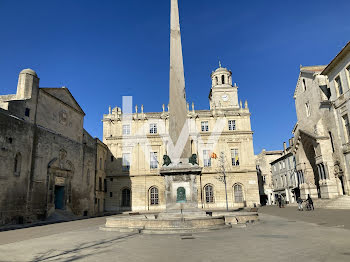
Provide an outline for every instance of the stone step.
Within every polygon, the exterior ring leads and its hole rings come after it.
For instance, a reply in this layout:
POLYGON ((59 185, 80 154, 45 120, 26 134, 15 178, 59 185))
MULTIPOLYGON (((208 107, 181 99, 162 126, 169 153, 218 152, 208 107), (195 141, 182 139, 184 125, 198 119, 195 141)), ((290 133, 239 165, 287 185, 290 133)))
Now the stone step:
POLYGON ((341 196, 337 198, 332 200, 325 205, 324 207, 330 209, 350 209, 350 196, 341 196))

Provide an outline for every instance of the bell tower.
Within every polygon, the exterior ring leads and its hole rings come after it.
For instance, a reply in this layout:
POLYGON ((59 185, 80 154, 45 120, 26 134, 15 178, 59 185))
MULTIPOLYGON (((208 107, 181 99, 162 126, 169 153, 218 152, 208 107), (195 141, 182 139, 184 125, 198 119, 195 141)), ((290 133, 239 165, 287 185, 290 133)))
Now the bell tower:
POLYGON ((238 96, 238 88, 236 85, 232 85, 232 72, 226 68, 223 68, 219 62, 219 67, 211 74, 212 84, 211 90, 209 95, 210 105, 210 110, 217 109, 239 109, 238 96))

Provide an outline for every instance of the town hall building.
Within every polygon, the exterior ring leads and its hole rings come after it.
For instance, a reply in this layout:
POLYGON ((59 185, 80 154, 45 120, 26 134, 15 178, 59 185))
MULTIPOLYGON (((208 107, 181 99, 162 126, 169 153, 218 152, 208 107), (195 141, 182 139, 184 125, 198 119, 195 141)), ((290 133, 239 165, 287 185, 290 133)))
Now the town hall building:
MULTIPOLYGON (((247 102, 243 103, 238 101, 238 86, 232 83, 232 72, 220 66, 211 75, 212 84, 209 94, 210 110, 196 110, 193 103, 187 106, 187 115, 190 132, 190 141, 191 155, 196 154, 202 172, 197 180, 198 196, 198 208, 205 209, 222 209, 226 207, 226 196, 229 209, 242 207, 260 205, 259 194, 253 147, 253 133, 251 129, 250 114, 247 102)), ((163 156, 167 155, 169 144, 169 106, 162 105, 162 112, 145 113, 143 107, 136 106, 133 112, 125 113, 121 108, 116 107, 103 117, 103 141, 108 147, 111 154, 107 163, 107 189, 105 205, 107 211, 160 211, 165 209, 165 188, 164 179, 160 173, 163 163, 163 156)))

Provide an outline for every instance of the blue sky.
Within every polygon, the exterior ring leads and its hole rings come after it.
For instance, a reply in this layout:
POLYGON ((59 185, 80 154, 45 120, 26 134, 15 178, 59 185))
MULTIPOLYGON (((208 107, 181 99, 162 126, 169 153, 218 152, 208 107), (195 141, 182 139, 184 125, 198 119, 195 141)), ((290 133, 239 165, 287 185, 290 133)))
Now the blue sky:
MULTIPOLYGON (((108 106, 121 106, 123 95, 132 95, 136 104, 143 104, 146 112, 161 111, 163 102, 168 104, 170 0, 130 0, 126 1, 114 0, 46 0, 24 1, 0 0, 0 94, 16 93, 18 72, 25 68, 32 68, 39 74, 41 87, 52 87, 67 86, 85 111, 85 128, 94 136, 102 138, 102 115, 108 112, 108 106)), ((208 95, 211 87, 210 73, 217 68, 219 59, 233 74, 233 81, 239 85, 239 99, 247 99, 250 107, 255 151, 280 149, 283 142, 289 139, 296 120, 293 96, 300 65, 328 64, 350 39, 350 0, 284 1, 183 0, 179 0, 187 96, 189 102, 194 102, 197 109, 209 109, 208 95)))

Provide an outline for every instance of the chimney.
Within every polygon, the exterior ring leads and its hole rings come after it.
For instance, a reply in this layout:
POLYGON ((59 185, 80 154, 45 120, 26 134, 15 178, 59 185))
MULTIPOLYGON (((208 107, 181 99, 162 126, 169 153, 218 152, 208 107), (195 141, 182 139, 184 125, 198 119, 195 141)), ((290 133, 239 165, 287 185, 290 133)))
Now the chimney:
POLYGON ((283 149, 285 155, 287 151, 287 145, 285 141, 283 144, 283 149))

